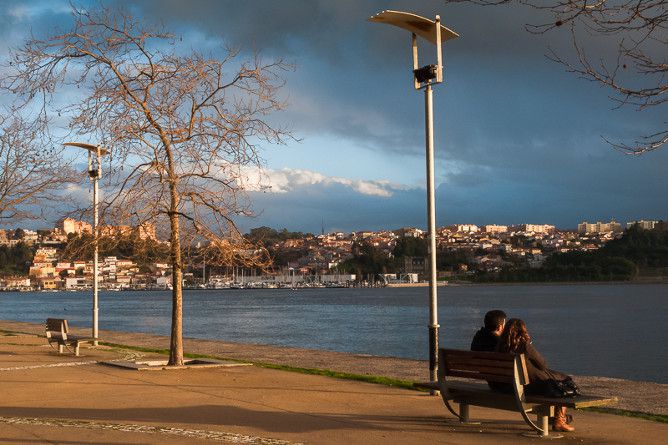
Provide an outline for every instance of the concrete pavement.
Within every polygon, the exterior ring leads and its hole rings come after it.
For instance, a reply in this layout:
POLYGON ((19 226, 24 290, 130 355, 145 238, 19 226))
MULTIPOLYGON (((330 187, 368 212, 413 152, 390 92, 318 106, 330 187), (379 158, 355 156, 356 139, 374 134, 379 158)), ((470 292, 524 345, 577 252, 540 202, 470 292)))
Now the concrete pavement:
MULTIPOLYGON (((542 439, 521 436, 529 430, 517 413, 472 408, 472 415, 483 423, 477 426, 460 426, 446 411, 440 399, 418 392, 371 384, 255 367, 173 370, 153 372, 125 370, 96 364, 102 360, 164 357, 105 347, 82 349, 82 356, 59 355, 47 345, 45 339, 30 335, 8 335, 0 333, 0 443, 112 444, 186 443, 309 444, 501 444, 538 442, 542 439)), ((576 431, 560 439, 565 443, 645 444, 664 443, 668 433, 668 425, 639 419, 588 412, 575 412, 576 431)))

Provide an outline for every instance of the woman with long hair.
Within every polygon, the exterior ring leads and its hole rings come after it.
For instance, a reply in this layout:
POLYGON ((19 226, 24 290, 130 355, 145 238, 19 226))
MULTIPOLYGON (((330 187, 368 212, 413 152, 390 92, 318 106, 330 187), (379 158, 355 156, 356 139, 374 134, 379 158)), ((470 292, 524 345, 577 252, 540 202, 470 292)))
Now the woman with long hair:
MULTIPOLYGON (((509 319, 506 324, 497 344, 497 352, 521 353, 525 355, 529 379, 530 383, 524 387, 529 394, 542 395, 549 395, 548 390, 548 380, 565 380, 571 377, 560 372, 549 369, 545 360, 533 346, 525 323, 520 319, 509 319)), ((570 432, 575 430, 574 426, 569 425, 569 416, 566 415, 566 406, 558 406, 555 415, 553 426, 554 431, 570 432)))

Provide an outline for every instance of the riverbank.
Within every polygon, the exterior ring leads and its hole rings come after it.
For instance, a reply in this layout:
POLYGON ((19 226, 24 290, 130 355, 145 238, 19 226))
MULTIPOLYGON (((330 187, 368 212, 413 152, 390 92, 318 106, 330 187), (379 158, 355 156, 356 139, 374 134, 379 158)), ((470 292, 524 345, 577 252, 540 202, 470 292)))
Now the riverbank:
MULTIPOLYGON (((428 365, 426 361, 308 349, 227 342, 223 341, 185 338, 184 344, 185 353, 204 355, 224 359, 237 360, 303 370, 326 370, 344 374, 350 377, 363 377, 379 376, 408 383, 428 380, 428 365)), ((614 407, 625 410, 661 415, 668 415, 668 384, 627 380, 614 378, 590 376, 574 376, 584 392, 613 395, 619 397, 619 403, 614 407)), ((146 334, 101 330, 100 337, 104 342, 115 345, 125 345, 135 348, 141 352, 166 350, 169 344, 169 337, 146 334)), ((0 321, 0 331, 24 333, 34 335, 43 335, 43 325, 12 321, 0 321)), ((83 336, 89 335, 89 330, 75 329, 75 332, 83 336)))
MULTIPOLYGON (((269 368, 265 366, 243 366, 144 372, 101 365, 100 362, 123 360, 154 360, 162 357, 156 353, 103 345, 95 348, 84 347, 80 358, 69 354, 60 355, 46 344, 45 340, 31 333, 12 333, 0 332, 0 392, 3 396, 0 406, 0 441, 4 444, 45 443, 92 444, 182 444, 241 443, 253 445, 330 444, 361 445, 411 444, 508 445, 539 440, 535 435, 524 437, 530 430, 517 413, 472 407, 471 414, 483 422, 475 426, 461 425, 446 411, 440 398, 413 390, 269 368)), ((668 424, 646 420, 586 411, 575 413, 576 432, 567 434, 563 440, 589 444, 662 444, 668 432, 668 424)))
POLYGON ((664 279, 648 280, 637 279, 625 281, 546 281, 540 282, 522 281, 506 282, 496 281, 480 282, 460 280, 451 280, 446 284, 450 286, 525 286, 529 285, 544 286, 561 286, 584 285, 655 285, 668 285, 668 278, 664 279))

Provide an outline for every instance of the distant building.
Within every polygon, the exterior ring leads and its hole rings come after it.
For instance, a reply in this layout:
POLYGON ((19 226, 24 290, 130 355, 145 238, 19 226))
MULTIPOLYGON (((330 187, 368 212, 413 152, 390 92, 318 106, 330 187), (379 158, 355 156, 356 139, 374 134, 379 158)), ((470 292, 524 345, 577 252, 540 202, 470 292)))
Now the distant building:
POLYGON ((71 218, 64 218, 58 222, 57 228, 67 235, 71 233, 75 234, 80 235, 84 233, 88 233, 92 234, 92 226, 84 221, 78 221, 71 218))
POLYGON ((595 233, 618 232, 622 232, 622 225, 613 220, 608 223, 604 223, 600 222, 593 223, 583 222, 578 225, 578 233, 582 234, 595 233))
POLYGON ((421 230, 421 229, 409 227, 405 227, 398 230, 398 232, 399 236, 406 237, 413 237, 418 238, 422 237, 425 233, 425 231, 421 230))
POLYGON ((22 277, 5 277, 0 280, 0 288, 7 290, 27 290, 31 289, 31 282, 30 278, 22 277))
POLYGON ((556 229, 555 225, 543 224, 521 224, 518 229, 523 232, 529 233, 529 232, 533 233, 544 234, 553 233, 556 229))
POLYGON ((483 228, 484 232, 489 233, 504 233, 508 231, 508 226, 504 225, 485 225, 483 228))
POLYGON ((120 237, 129 236, 132 232, 132 228, 126 225, 112 226, 102 226, 99 228, 100 232, 100 236, 105 237, 120 237))
POLYGON ((479 227, 475 225, 471 224, 457 224, 456 227, 456 232, 474 233, 479 231, 479 227))
POLYGON ((627 228, 629 228, 636 225, 640 228, 646 230, 651 230, 655 228, 655 227, 658 223, 658 221, 647 221, 642 220, 638 221, 635 221, 627 222, 627 228))
POLYGON ((137 228, 138 237, 142 240, 150 239, 151 240, 157 240, 156 229, 154 225, 150 223, 145 222, 145 223, 140 224, 137 228))
POLYGON ((402 273, 407 274, 417 274, 421 277, 425 277, 428 273, 429 269, 429 263, 428 258, 424 257, 404 257, 404 261, 402 273))

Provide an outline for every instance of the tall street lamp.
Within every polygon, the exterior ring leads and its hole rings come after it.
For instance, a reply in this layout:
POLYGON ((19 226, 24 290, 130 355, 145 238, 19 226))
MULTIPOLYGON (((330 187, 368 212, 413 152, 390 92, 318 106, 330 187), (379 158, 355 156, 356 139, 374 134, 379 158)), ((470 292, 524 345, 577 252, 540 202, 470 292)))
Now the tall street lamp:
POLYGON ((87 150, 88 154, 88 173, 90 178, 93 183, 93 200, 94 222, 93 233, 94 255, 93 286, 93 317, 92 336, 94 340, 93 345, 98 347, 98 317, 99 313, 98 300, 98 241, 98 183, 101 176, 101 157, 109 152, 98 145, 76 142, 68 142, 63 145, 77 147, 87 150))
POLYGON ((442 42, 458 37, 457 33, 441 25, 440 18, 437 14, 434 21, 411 13, 389 10, 385 10, 371 17, 368 21, 393 25, 411 32, 412 36, 412 45, 414 84, 416 90, 424 89, 425 95, 426 164, 427 188, 427 213, 429 237, 429 267, 430 271, 429 282, 430 307, 429 332, 429 358, 430 380, 433 385, 437 382, 438 362, 438 340, 439 332, 437 298, 436 247, 436 237, 434 185, 433 110, 433 100, 432 85, 443 82, 442 51, 442 42), (436 45, 437 63, 419 67, 418 56, 417 36, 436 45))

